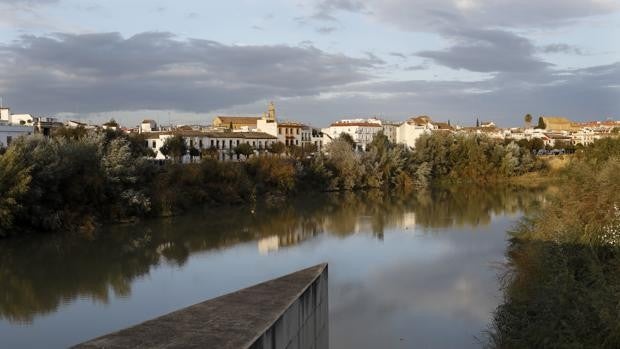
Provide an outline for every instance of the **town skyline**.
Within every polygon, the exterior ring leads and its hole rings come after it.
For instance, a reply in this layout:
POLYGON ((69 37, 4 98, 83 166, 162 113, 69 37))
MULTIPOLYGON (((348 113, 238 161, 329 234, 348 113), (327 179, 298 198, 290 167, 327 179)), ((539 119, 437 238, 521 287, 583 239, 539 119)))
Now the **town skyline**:
POLYGON ((551 1, 539 6, 527 1, 509 0, 498 6, 490 1, 357 1, 353 0, 263 1, 232 1, 225 4, 205 4, 195 1, 181 1, 172 6, 163 2, 134 1, 129 5, 116 0, 100 4, 66 0, 0 0, 0 9, 7 17, 0 25, 0 70, 6 73, 0 80, 0 95, 14 112, 87 120, 100 123, 113 118, 131 126, 146 117, 177 124, 209 120, 218 115, 252 114, 273 99, 284 117, 323 127, 336 118, 377 116, 394 121, 421 114, 466 125, 476 118, 511 127, 526 114, 562 116, 579 121, 617 119, 620 106, 617 82, 620 78, 620 52, 612 39, 620 34, 620 4, 614 1, 551 1))

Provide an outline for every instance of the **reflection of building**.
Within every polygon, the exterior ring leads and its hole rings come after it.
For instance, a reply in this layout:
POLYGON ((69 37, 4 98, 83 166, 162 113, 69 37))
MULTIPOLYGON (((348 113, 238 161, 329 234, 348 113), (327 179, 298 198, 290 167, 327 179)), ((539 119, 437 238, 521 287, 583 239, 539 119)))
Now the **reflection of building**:
POLYGON ((262 255, 265 255, 271 252, 277 251, 279 248, 279 237, 277 236, 271 236, 269 237, 263 238, 257 241, 259 253, 262 255))

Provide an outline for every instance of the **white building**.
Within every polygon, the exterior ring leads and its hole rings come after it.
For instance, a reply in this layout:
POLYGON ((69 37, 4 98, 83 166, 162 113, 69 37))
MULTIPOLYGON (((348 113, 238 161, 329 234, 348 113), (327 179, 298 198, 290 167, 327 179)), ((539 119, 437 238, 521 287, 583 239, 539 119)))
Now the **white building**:
POLYGON ((365 151, 370 143, 373 141, 375 135, 383 129, 381 121, 375 118, 371 118, 369 119, 345 119, 331 124, 328 128, 324 128, 322 131, 327 138, 324 138, 325 144, 330 141, 337 138, 344 133, 350 135, 353 139, 356 145, 356 149, 365 151))
POLYGON ((399 126, 396 131, 396 143, 403 144, 410 148, 414 148, 417 141, 422 135, 426 134, 430 134, 434 130, 438 128, 432 123, 430 118, 425 116, 421 116, 419 117, 411 118, 399 126))
POLYGON ((389 141, 393 143, 397 143, 397 135, 398 129, 401 125, 403 123, 398 123, 387 121, 382 121, 383 134, 387 137, 389 141))
POLYGON ((30 135, 34 132, 34 128, 32 126, 18 125, 11 125, 5 122, 0 121, 0 147, 6 147, 10 145, 13 141, 21 136, 26 136, 30 135))
MULTIPOLYGON (((234 151, 237 146, 243 143, 251 145, 255 152, 257 154, 266 152, 268 147, 279 140, 277 137, 261 132, 211 132, 181 130, 166 132, 150 133, 146 134, 146 145, 156 153, 156 159, 162 160, 167 158, 161 152, 161 148, 168 138, 178 135, 182 136, 189 149, 194 148, 202 153, 209 149, 219 160, 244 160, 244 157, 237 155, 234 151)), ((183 162, 190 162, 192 157, 188 154, 183 157, 183 162)))
POLYGON ((155 121, 150 119, 146 119, 141 122, 139 130, 140 133, 144 133, 155 132, 159 130, 155 121))

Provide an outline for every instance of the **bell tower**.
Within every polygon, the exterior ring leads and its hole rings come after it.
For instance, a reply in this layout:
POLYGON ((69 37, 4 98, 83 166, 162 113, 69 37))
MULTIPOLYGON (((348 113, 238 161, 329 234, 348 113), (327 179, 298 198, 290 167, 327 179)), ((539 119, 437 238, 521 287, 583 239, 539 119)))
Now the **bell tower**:
POLYGON ((275 105, 273 101, 271 101, 268 108, 267 119, 271 121, 276 121, 276 114, 275 105))

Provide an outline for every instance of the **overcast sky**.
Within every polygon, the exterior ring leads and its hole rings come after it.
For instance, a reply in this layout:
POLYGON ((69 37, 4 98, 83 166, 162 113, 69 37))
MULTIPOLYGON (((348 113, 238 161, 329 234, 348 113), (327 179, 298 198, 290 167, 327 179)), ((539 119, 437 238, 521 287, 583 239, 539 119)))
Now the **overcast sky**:
POLYGON ((357 116, 380 116, 394 121, 421 114, 469 126, 479 120, 492 120, 503 126, 522 124, 523 115, 562 115, 577 120, 620 119, 620 0, 238 0, 216 1, 188 0, 165 1, 149 0, 0 0, 0 95, 13 112, 51 115, 100 122, 112 117, 131 127, 146 116, 164 123, 209 123, 216 114, 261 114, 270 100, 275 100, 280 117, 323 127, 335 119, 357 116))

